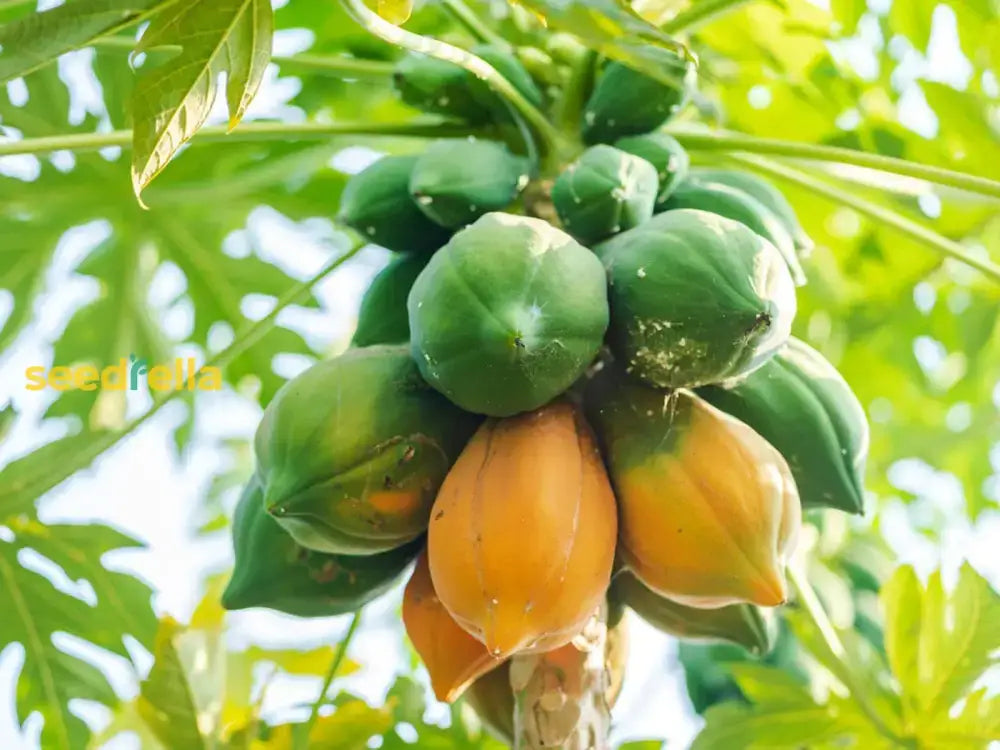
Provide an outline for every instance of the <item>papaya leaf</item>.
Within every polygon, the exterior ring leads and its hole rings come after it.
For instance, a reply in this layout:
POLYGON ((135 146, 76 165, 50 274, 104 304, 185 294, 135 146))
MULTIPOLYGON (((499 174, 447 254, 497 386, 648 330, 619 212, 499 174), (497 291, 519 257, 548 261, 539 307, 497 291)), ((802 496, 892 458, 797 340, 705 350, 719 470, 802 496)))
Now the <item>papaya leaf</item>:
POLYGON ((934 9, 937 5, 937 0, 910 0, 906 2, 893 2, 890 8, 888 18, 889 28, 894 32, 905 36, 918 52, 924 52, 929 44, 932 28, 932 21, 934 9))
POLYGON ((32 514, 35 497, 32 493, 32 488, 50 474, 52 465, 66 462, 87 446, 97 437, 94 433, 85 432, 58 439, 39 448, 30 453, 11 462, 0 471, 0 524, 7 523, 9 519, 22 514, 32 514))
POLYGON ((932 747, 936 750, 964 750, 975 747, 986 747, 1000 736, 1000 695, 989 695, 989 689, 984 687, 967 695, 959 713, 947 721, 928 723, 919 733, 924 746, 932 747))
POLYGON ((866 0, 830 0, 831 11, 835 18, 841 25, 841 29, 844 35, 850 35, 855 32, 859 21, 867 9, 867 4, 866 0))
POLYGON ((239 122, 257 91, 270 58, 273 29, 273 14, 269 0, 196 0, 170 6, 154 19, 140 40, 137 50, 141 52, 160 48, 181 47, 179 54, 140 77, 132 97, 133 134, 132 183, 137 197, 170 160, 181 146, 204 124, 215 100, 219 73, 227 73, 226 97, 230 129, 239 122))

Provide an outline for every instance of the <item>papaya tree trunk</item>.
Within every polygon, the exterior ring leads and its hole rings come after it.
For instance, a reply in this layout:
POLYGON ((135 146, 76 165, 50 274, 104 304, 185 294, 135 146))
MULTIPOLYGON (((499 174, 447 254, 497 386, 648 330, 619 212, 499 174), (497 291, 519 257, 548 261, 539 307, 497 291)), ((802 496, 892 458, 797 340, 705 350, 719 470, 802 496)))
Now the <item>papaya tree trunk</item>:
POLYGON ((514 733, 515 750, 609 750, 610 710, 606 697, 611 678, 607 668, 608 629, 606 608, 602 607, 591 619, 580 635, 567 646, 545 653, 515 655, 511 662, 510 679, 515 698, 514 733))

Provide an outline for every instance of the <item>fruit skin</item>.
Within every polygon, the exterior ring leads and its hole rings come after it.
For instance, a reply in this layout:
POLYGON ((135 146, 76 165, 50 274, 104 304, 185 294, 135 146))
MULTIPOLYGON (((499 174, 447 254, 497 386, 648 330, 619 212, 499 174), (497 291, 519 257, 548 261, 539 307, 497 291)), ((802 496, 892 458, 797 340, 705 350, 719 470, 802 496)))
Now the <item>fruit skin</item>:
POLYGON ((869 440, 869 429, 863 408, 843 378, 823 356, 803 342, 793 338, 774 357, 749 375, 725 387, 707 387, 699 390, 699 395, 713 405, 750 426, 777 449, 788 463, 804 507, 829 507, 853 513, 862 513, 864 505, 864 470, 869 440))
POLYGON ((750 372, 769 358, 788 339, 796 308, 794 284, 782 257, 769 242, 739 223, 702 210, 680 209, 656 215, 649 221, 594 247, 608 270, 610 311, 609 344, 629 372, 657 387, 690 387, 722 381, 750 372))
POLYGON ((418 156, 384 156, 348 180, 341 197, 338 220, 354 229, 374 243, 396 252, 430 253, 446 243, 451 233, 428 219, 411 198, 409 192, 410 177, 418 156))
POLYGON ((409 342, 409 327, 406 300, 415 280, 430 259, 428 255, 404 254, 394 258, 375 276, 361 301, 356 329, 351 344, 360 347, 382 344, 397 344, 409 342))
POLYGON ((499 662, 489 654, 484 645, 469 634, 456 623, 438 598, 431 579, 426 551, 419 556, 415 568, 405 588, 402 606, 402 617, 408 637, 429 672, 433 689, 438 700, 450 703, 457 699, 474 680, 497 666, 499 662))
POLYGON ((480 420, 457 409, 424 383, 404 346, 375 346, 350 350, 334 359, 318 363, 284 385, 266 409, 254 439, 259 473, 265 493, 265 507, 301 545, 324 552, 363 555, 389 550, 418 537, 425 531, 434 494, 480 420))
POLYGON ((565 233, 538 219, 492 212, 460 232, 434 256, 418 278, 408 298, 412 353, 426 381, 467 411, 495 416, 507 416, 539 407, 562 393, 583 373, 600 348, 608 322, 607 291, 604 270, 595 256, 565 233))
POLYGON ((657 129, 687 102, 689 90, 694 86, 696 71, 693 63, 670 51, 658 49, 657 53, 662 57, 661 67, 676 76, 677 84, 669 85, 649 77, 618 62, 613 62, 607 65, 585 106, 581 128, 585 144, 610 143, 624 136, 644 134, 657 129))
POLYGON ((771 210, 744 191, 719 182, 711 182, 704 179, 689 179, 679 184, 667 201, 658 206, 658 210, 689 209, 699 209, 708 211, 742 223, 772 243, 783 257, 796 284, 802 286, 805 282, 805 275, 798 258, 794 241, 785 226, 771 210))
MULTIPOLYGON (((508 660, 477 679, 466 691, 465 700, 474 710, 490 733, 500 741, 513 745, 515 703, 510 681, 510 661, 508 660)), ((621 692, 623 684, 628 653, 628 631, 627 620, 622 619, 613 625, 609 622, 607 653, 607 665, 610 678, 605 697, 609 707, 613 708, 621 692)), ((576 649, 571 643, 559 649, 576 649)))
POLYGON ((714 609, 702 609, 685 606, 653 592, 628 571, 623 571, 614 578, 609 596, 617 599, 632 609, 645 621, 665 633, 683 639, 709 642, 718 641, 737 644, 755 656, 767 653, 773 645, 774 631, 761 609, 749 604, 734 604, 714 609))
POLYGON ((582 243, 589 244, 640 224, 652 217, 658 186, 656 171, 652 164, 638 157, 607 145, 597 145, 587 149, 580 158, 565 169, 554 182, 551 193, 553 203, 563 227, 582 243))
POLYGON ((233 521, 233 537, 235 553, 235 570, 222 596, 222 605, 229 610, 264 607, 301 617, 333 616, 357 610, 391 588, 419 551, 421 540, 384 553, 362 557, 319 553, 302 547, 265 511, 260 483, 254 478, 246 487, 236 509, 233 521))
POLYGON ((470 223, 488 212, 503 209, 510 205, 528 181, 529 162, 525 159, 514 155, 501 143, 470 138, 466 139, 448 139, 435 141, 417 160, 410 177, 409 192, 421 212, 441 226, 455 229, 470 223))
POLYGON ((666 201, 677 186, 688 174, 690 166, 689 156, 678 141, 668 134, 659 131, 642 135, 620 138, 614 143, 617 148, 641 158, 652 164, 657 171, 659 186, 657 202, 661 203, 666 201))
POLYGON ((618 500, 620 532, 618 556, 643 584, 655 592, 686 606, 712 608, 747 602, 763 606, 777 606, 786 600, 784 565, 793 548, 800 526, 801 512, 794 482, 782 456, 753 430, 683 389, 669 393, 649 388, 629 378, 619 368, 609 364, 590 381, 585 395, 589 420, 597 432, 618 500))
POLYGON ((735 170, 712 168, 700 168, 691 171, 691 179, 695 181, 721 183, 740 190, 754 198, 770 210, 781 222, 792 237, 798 251, 805 253, 812 249, 815 243, 802 227, 792 206, 781 191, 765 180, 751 173, 735 170))
POLYGON ((437 595, 459 625, 485 644, 490 653, 501 659, 524 649, 547 651, 570 642, 603 600, 610 578, 617 526, 614 496, 590 430, 572 405, 558 401, 537 411, 501 420, 489 419, 481 426, 447 476, 434 504, 428 539, 430 570, 437 595))

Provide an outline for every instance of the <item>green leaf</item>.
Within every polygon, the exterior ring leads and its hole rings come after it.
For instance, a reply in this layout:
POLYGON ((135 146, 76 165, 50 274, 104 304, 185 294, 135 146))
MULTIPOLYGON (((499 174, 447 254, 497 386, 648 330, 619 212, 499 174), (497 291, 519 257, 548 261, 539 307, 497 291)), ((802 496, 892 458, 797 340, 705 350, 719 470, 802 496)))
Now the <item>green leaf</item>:
POLYGON ((227 75, 226 96, 231 128, 239 122, 258 88, 270 57, 273 28, 273 16, 269 0, 197 0, 191 3, 179 3, 169 7, 154 19, 140 41, 137 50, 144 51, 168 47, 181 47, 181 52, 176 57, 140 77, 132 98, 133 133, 132 184, 137 197, 170 160, 177 151, 205 122, 215 100, 218 75, 224 71, 227 75))
POLYGON ((837 21, 841 24, 842 32, 846 35, 850 35, 854 33, 861 18, 867 10, 867 4, 866 0, 831 0, 830 5, 832 13, 837 21))
POLYGON ((891 30, 906 37, 920 53, 926 51, 932 31, 932 22, 934 9, 938 4, 937 0, 893 0, 889 13, 888 22, 891 30))
POLYGON ((0 26, 0 83, 25 75, 55 60, 59 55, 87 45, 97 38, 108 35, 136 23, 174 0, 75 0, 41 12, 36 12, 0 26))
POLYGON ((8 523, 7 519, 18 515, 33 513, 33 504, 36 498, 32 491, 33 487, 44 480, 50 474, 52 464, 59 464, 69 460, 96 438, 94 434, 85 432, 56 440, 41 447, 25 456, 11 462, 0 471, 0 523, 8 523))
POLYGON ((920 736, 923 746, 935 748, 935 750, 964 750, 975 747, 986 747, 1000 736, 1000 695, 989 695, 989 688, 982 688, 966 696, 960 713, 949 720, 930 723, 921 729, 920 736))

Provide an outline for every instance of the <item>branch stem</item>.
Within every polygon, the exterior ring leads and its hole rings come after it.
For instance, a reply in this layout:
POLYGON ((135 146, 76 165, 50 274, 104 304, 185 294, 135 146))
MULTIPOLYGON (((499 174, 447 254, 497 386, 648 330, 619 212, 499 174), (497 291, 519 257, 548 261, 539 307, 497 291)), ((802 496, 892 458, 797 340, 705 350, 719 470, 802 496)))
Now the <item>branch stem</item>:
POLYGON ((309 747, 309 736, 318 718, 320 708, 326 701, 326 697, 332 684, 346 657, 348 649, 361 621, 362 610, 358 609, 354 614, 346 634, 339 644, 318 696, 311 709, 310 715, 301 733, 298 737, 297 747, 303 750, 309 747))
POLYGON ((506 51, 510 51, 511 45, 505 38, 495 32, 478 17, 473 10, 466 5, 462 0, 442 0, 442 4, 449 13, 480 42, 494 46, 506 51))
POLYGON ((674 35, 684 32, 694 31, 699 27, 725 13, 736 9, 750 0, 702 0, 665 22, 661 27, 664 32, 674 35))
POLYGON ((763 173, 802 187, 816 194, 851 208, 872 219, 896 230, 941 253, 976 269, 994 281, 1000 282, 1000 266, 987 259, 976 257, 960 244, 937 233, 919 223, 900 214, 805 173, 767 159, 746 156, 730 155, 731 160, 763 173))

